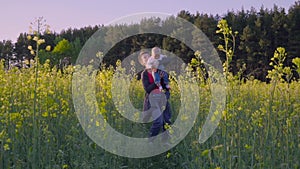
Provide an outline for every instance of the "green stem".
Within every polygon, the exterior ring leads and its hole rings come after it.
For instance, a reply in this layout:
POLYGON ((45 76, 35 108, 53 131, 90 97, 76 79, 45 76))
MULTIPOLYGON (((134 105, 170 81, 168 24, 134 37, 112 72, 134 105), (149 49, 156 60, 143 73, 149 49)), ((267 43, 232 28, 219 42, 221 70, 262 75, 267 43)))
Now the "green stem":
MULTIPOLYGON (((272 110, 273 102, 275 91, 277 85, 277 81, 276 79, 273 83, 271 90, 270 102, 269 103, 269 108, 267 123, 266 144, 264 145, 270 145, 267 147, 271 147, 272 150, 271 151, 272 153, 273 148, 272 143, 273 145, 272 139, 271 122, 271 116, 273 112, 272 110)), ((270 156, 271 157, 267 160, 272 160, 272 157, 273 155, 271 152, 270 156)), ((269 157, 269 155, 265 154, 264 155, 265 158, 269 157)), ((264 161, 266 162, 266 158, 264 161)))
MULTIPOLYGON (((34 94, 34 105, 33 110, 34 108, 33 117, 33 161, 32 168, 34 169, 38 168, 39 155, 38 152, 38 136, 39 138, 38 129, 38 118, 36 117, 37 113, 37 97, 38 79, 38 69, 39 63, 38 65, 39 59, 38 60, 39 45, 37 40, 36 42, 36 49, 35 66, 35 77, 34 94)), ((38 32, 37 36, 39 40, 39 32, 40 26, 40 22, 38 19, 38 32)))
POLYGON ((256 127, 254 124, 254 137, 253 135, 254 139, 253 137, 252 149, 251 162, 251 168, 255 167, 254 166, 254 159, 255 153, 254 155, 255 150, 255 146, 256 136, 256 127))

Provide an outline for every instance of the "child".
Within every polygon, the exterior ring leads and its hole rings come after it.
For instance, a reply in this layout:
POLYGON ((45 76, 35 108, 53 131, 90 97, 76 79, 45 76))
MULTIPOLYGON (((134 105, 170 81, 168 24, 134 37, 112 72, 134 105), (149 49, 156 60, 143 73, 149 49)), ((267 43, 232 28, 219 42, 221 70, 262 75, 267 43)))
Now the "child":
POLYGON ((153 47, 151 53, 151 57, 159 61, 158 69, 163 70, 165 70, 165 66, 163 65, 165 64, 170 61, 168 60, 166 55, 162 55, 161 53, 161 49, 157 47, 153 47))
POLYGON ((163 88, 161 81, 161 77, 163 80, 163 84, 166 86, 164 86, 168 92, 170 90, 169 79, 168 74, 166 72, 159 69, 158 68, 159 64, 158 60, 151 57, 150 57, 147 62, 146 67, 148 69, 152 69, 152 75, 154 79, 154 83, 155 83, 161 92, 163 89, 163 88))

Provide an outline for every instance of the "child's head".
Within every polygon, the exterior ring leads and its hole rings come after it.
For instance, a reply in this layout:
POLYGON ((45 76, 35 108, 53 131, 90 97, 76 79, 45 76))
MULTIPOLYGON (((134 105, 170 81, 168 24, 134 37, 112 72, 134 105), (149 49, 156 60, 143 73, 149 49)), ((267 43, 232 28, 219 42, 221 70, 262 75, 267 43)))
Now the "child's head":
POLYGON ((161 53, 161 49, 158 47, 153 47, 151 52, 151 56, 155 57, 159 57, 161 53))

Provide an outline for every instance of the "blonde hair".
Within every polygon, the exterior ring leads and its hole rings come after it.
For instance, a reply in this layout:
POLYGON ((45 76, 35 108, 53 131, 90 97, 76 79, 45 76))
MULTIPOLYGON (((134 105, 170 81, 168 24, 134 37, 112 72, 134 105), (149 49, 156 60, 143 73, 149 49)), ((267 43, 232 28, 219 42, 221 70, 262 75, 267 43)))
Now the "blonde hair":
POLYGON ((161 49, 158 47, 153 47, 151 51, 151 55, 154 56, 162 54, 161 53, 161 49))
POLYGON ((148 55, 148 59, 150 57, 150 53, 146 51, 144 51, 140 52, 140 54, 138 56, 138 60, 141 65, 145 66, 147 64, 144 62, 148 62, 146 61, 145 61, 143 57, 144 55, 148 55))
POLYGON ((159 65, 159 61, 158 60, 153 58, 149 58, 146 64, 146 68, 148 69, 152 68, 157 69, 159 65))

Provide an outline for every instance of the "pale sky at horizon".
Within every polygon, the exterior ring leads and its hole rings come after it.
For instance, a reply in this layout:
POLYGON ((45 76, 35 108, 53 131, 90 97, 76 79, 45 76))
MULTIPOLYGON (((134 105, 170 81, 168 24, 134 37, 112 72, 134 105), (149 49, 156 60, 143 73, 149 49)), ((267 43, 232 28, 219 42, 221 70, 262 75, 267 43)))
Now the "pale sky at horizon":
POLYGON ((0 10, 0 18, 1 22, 0 31, 0 41, 5 40, 11 40, 15 42, 20 33, 28 32, 30 23, 34 21, 37 17, 43 16, 52 31, 59 33, 64 29, 73 28, 81 28, 86 26, 90 26, 106 24, 121 17, 137 13, 146 12, 160 12, 175 15, 182 10, 186 10, 193 14, 197 12, 215 15, 217 14, 221 16, 225 14, 229 11, 238 11, 242 9, 249 10, 253 7, 258 11, 262 6, 265 8, 272 9, 275 3, 279 7, 285 8, 286 12, 298 0, 255 0, 251 1, 247 0, 207 0, 209 1, 199 0, 194 2, 190 1, 176 0, 153 0, 149 1, 133 0, 124 1, 110 0, 106 1, 94 0, 76 0, 59 0, 45 1, 29 0, 25 1, 19 0, 10 0, 8 1, 0 0, 2 2, 0 10))

